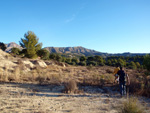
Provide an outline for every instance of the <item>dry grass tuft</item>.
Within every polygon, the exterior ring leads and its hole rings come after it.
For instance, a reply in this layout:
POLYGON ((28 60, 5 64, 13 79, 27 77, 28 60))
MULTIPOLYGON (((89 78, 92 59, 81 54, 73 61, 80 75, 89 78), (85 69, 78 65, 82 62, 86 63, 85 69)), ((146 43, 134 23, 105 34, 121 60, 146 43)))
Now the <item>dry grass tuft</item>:
POLYGON ((106 73, 108 73, 111 74, 109 73, 113 74, 113 70, 111 69, 106 69, 106 73))
POLYGON ((8 78, 9 74, 8 73, 9 67, 5 65, 3 74, 2 81, 8 82, 8 78))
POLYGON ((23 63, 22 59, 18 59, 17 62, 19 64, 23 64, 23 63))
POLYGON ((121 113, 144 113, 143 109, 144 111, 143 107, 139 102, 137 98, 129 98, 128 100, 124 102, 123 106, 121 106, 122 108, 121 109, 121 113))
POLYGON ((20 68, 18 67, 16 67, 14 71, 15 77, 15 81, 19 81, 20 77, 20 68))

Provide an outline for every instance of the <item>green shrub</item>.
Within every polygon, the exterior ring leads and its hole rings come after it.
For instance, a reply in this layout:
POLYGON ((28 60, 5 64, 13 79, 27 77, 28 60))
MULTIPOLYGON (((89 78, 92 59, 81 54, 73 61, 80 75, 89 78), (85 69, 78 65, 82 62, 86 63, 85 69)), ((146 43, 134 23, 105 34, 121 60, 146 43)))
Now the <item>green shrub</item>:
POLYGON ((56 60, 59 62, 63 61, 62 60, 62 56, 60 54, 56 54, 56 60))
POLYGON ((51 59, 56 59, 56 54, 55 53, 51 53, 49 57, 51 59))
POLYGON ((87 65, 92 66, 97 66, 97 62, 93 61, 91 61, 87 63, 87 65))
POLYGON ((39 49, 37 53, 39 57, 40 56, 43 60, 48 60, 49 59, 49 55, 50 55, 49 51, 45 49, 41 49, 40 51, 39 49))
POLYGON ((124 59, 119 58, 118 61, 118 63, 119 65, 124 67, 125 65, 126 67, 126 61, 122 60, 124 59))
POLYGON ((141 66, 139 62, 136 62, 136 67, 139 69, 141 66))
POLYGON ((15 55, 19 55, 20 51, 20 49, 18 48, 13 47, 11 50, 11 52, 15 55))
POLYGON ((129 68, 132 69, 137 69, 137 67, 135 63, 136 62, 131 61, 129 64, 129 68))
POLYGON ((1 48, 4 52, 6 49, 6 45, 2 42, 0 42, 0 50, 1 48))
POLYGON ((82 66, 86 66, 86 62, 84 61, 82 61, 78 64, 82 66))
POLYGON ((145 68, 149 71, 150 71, 150 55, 146 55, 144 58, 143 64, 145 68))
POLYGON ((75 57, 71 59, 72 64, 74 62, 76 64, 80 63, 79 62, 78 58, 75 57))
POLYGON ((66 58, 66 61, 65 62, 69 64, 71 63, 71 59, 70 58, 66 58))
POLYGON ((77 64, 74 62, 72 62, 68 64, 73 65, 75 66, 77 64))
POLYGON ((86 61, 86 57, 85 56, 81 56, 80 58, 80 62, 86 61))

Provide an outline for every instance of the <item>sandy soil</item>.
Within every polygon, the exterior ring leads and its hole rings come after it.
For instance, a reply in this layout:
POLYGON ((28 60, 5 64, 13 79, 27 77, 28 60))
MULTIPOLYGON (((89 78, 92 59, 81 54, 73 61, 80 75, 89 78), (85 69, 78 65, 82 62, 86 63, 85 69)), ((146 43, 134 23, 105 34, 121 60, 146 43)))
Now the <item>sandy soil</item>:
MULTIPOLYGON (((125 98, 121 98, 118 92, 117 91, 113 91, 108 88, 107 87, 102 89, 98 87, 87 86, 83 86, 79 88, 85 91, 83 92, 85 93, 77 94, 67 94, 60 92, 65 88, 62 86, 56 86, 52 85, 42 86, 34 84, 27 84, 5 83, 1 83, 0 86, 1 87, 0 92, 0 112, 7 113, 59 113, 118 113, 119 106, 127 99, 125 98)), ((150 112, 150 100, 145 98, 139 98, 141 103, 146 107, 145 112, 148 113, 150 112)))

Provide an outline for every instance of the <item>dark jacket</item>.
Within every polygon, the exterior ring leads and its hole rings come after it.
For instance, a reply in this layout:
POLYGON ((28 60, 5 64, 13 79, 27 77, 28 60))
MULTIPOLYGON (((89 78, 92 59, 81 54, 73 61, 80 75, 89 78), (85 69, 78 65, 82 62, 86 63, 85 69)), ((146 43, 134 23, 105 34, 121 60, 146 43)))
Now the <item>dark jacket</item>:
POLYGON ((119 75, 119 82, 125 82, 125 79, 126 75, 124 71, 123 70, 119 70, 117 74, 119 75))

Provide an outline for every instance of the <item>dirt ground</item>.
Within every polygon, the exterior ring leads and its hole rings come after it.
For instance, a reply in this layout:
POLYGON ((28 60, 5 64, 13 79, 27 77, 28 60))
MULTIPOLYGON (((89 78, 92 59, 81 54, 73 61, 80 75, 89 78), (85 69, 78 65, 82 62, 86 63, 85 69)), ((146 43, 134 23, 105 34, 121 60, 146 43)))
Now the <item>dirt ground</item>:
MULTIPOLYGON (((118 113, 119 107, 126 99, 125 97, 121 98, 118 92, 118 91, 107 88, 109 87, 102 88, 95 86, 80 86, 80 89, 84 90, 84 92, 79 94, 66 94, 61 92, 64 88, 64 86, 48 85, 43 86, 35 84, 30 84, 10 83, 1 83, 0 86, 0 112, 5 113, 118 113)), ((138 97, 141 103, 144 105, 146 113, 150 113, 150 108, 149 110, 150 104, 150 99, 138 97)))

